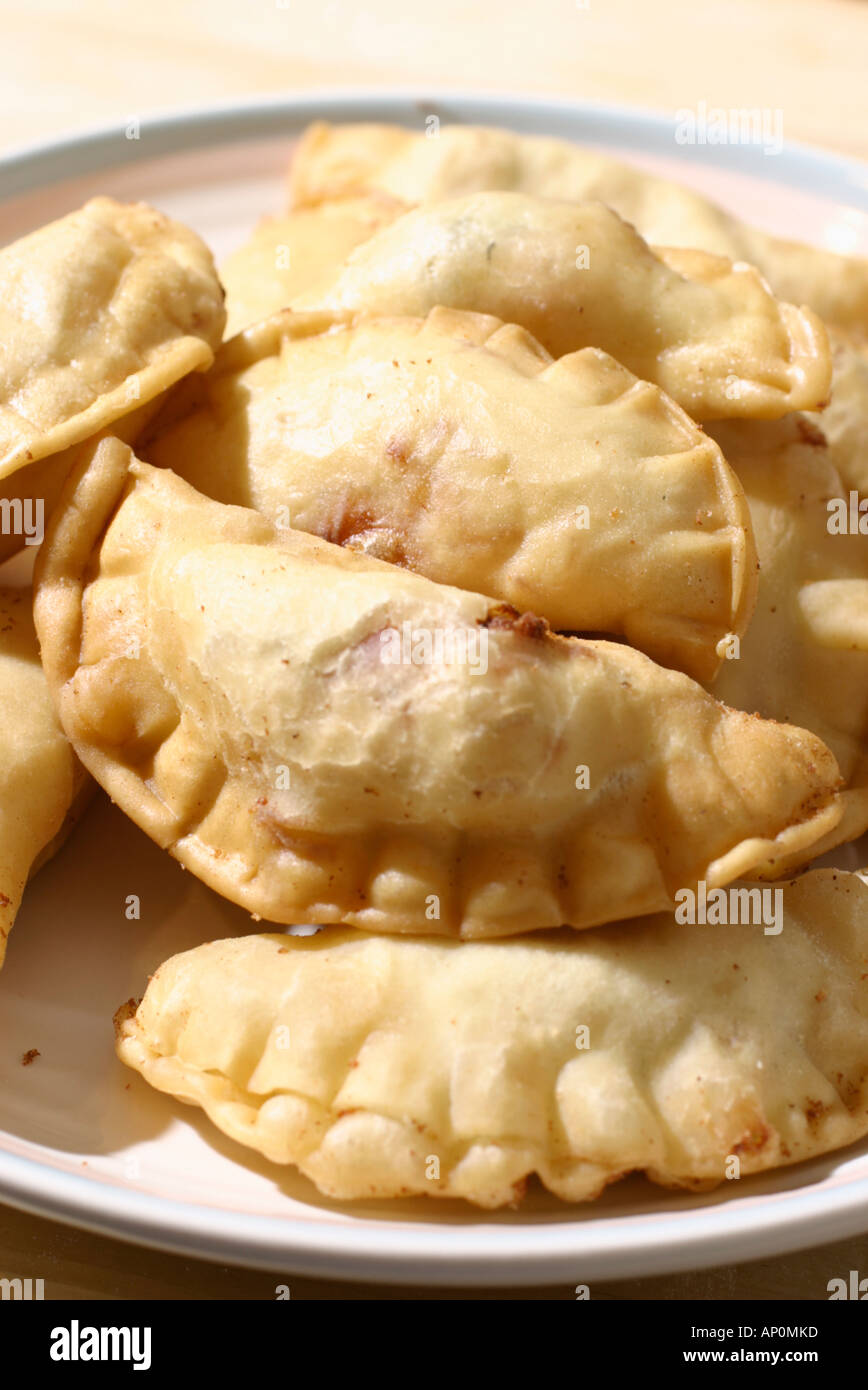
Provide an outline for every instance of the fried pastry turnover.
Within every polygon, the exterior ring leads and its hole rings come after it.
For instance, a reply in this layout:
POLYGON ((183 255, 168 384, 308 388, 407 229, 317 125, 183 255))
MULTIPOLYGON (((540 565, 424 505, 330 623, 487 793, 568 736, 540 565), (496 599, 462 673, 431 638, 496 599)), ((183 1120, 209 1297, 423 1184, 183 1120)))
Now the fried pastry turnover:
POLYGON ((0 709, 4 715, 0 724, 0 967, 4 959, 9 936, 29 877, 61 844, 87 797, 89 781, 59 726, 41 664, 32 614, 32 595, 29 589, 0 588, 0 709))
POLYGON ((503 190, 572 201, 599 200, 612 208, 654 246, 694 248, 756 266, 782 300, 812 308, 824 321, 864 337, 868 334, 868 259, 838 254, 774 236, 750 226, 691 189, 564 140, 483 127, 443 124, 436 139, 391 125, 367 124, 332 125, 319 121, 308 128, 293 157, 289 174, 290 204, 294 207, 315 205, 328 200, 384 193, 412 204, 429 203, 484 190, 503 190))
MULTIPOLYGON (((808 417, 797 414, 775 423, 735 422, 715 426, 715 433, 746 489, 760 560, 759 591, 752 621, 741 642, 738 659, 725 661, 709 689, 726 704, 809 729, 820 736, 834 753, 846 782, 844 818, 815 850, 823 853, 868 831, 868 520, 855 504, 850 481, 858 452, 849 433, 843 428, 830 439, 808 417)), ((833 423, 848 420, 850 402, 841 399, 833 423)), ((843 397, 855 379, 846 372, 840 381, 843 397)))
POLYGON ((365 318, 344 322, 331 314, 278 314, 225 345, 210 373, 181 384, 139 446, 146 460, 171 469, 216 500, 255 508, 272 520, 404 566, 439 582, 484 593, 545 618, 554 629, 620 635, 656 660, 706 680, 720 667, 722 643, 746 628, 755 598, 756 562, 748 510, 740 485, 715 444, 659 388, 638 379, 599 349, 589 348, 554 361, 526 331, 488 316, 437 308, 425 318, 365 318))
POLYGON ((668 914, 578 934, 555 932, 512 941, 460 943, 431 939, 390 939, 329 928, 313 937, 255 935, 203 945, 167 961, 153 975, 141 1004, 132 1001, 117 1013, 118 1056, 158 1090, 202 1108, 220 1131, 275 1163, 293 1165, 335 1200, 425 1195, 459 1198, 490 1208, 516 1203, 532 1174, 566 1202, 587 1201, 631 1171, 644 1172, 654 1183, 696 1190, 823 1154, 868 1134, 868 888, 857 875, 818 870, 778 890, 779 935, 752 924, 681 925, 668 914))
POLYGON ((144 204, 126 204, 102 197, 0 250, 0 495, 10 516, 20 514, 17 526, 5 526, 0 538, 0 561, 26 543, 22 508, 39 501, 48 515, 74 462, 74 447, 132 414, 141 415, 146 406, 187 373, 209 367, 225 326, 223 295, 210 252, 195 233, 144 204))
POLYGON ((278 922, 339 922, 383 932, 425 932, 467 937, 498 936, 560 924, 586 927, 664 908, 683 885, 767 873, 801 855, 840 820, 838 765, 816 736, 729 710, 680 673, 665 670, 625 645, 554 636, 542 620, 297 531, 279 530, 258 513, 208 500, 169 472, 138 462, 121 442, 108 440, 71 477, 38 559, 36 616, 46 670, 63 727, 86 767, 132 819, 212 888, 254 913, 278 922))
POLYGON ((378 194, 367 198, 349 199, 261 220, 248 240, 222 263, 219 274, 226 292, 227 337, 289 305, 295 298, 329 281, 350 252, 407 209, 400 201, 378 194))
POLYGON ((555 358, 588 346, 604 349, 639 377, 657 384, 696 419, 777 418, 794 409, 815 409, 827 400, 832 373, 826 330, 813 312, 777 302, 754 267, 697 251, 653 251, 635 230, 602 202, 571 203, 506 192, 480 192, 412 210, 355 248, 330 284, 313 289, 295 301, 295 307, 343 312, 422 316, 438 305, 490 314, 527 328, 555 358))

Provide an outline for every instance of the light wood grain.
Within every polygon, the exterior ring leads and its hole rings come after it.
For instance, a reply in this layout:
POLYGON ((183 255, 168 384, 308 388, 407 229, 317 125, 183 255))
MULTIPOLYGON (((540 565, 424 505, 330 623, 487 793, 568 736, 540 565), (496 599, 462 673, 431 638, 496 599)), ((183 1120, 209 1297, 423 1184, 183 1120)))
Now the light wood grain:
POLYGON ((855 0, 735 0, 711 5, 694 0, 536 0, 530 5, 459 0, 321 0, 191 0, 117 4, 117 0, 0 0, 2 47, 0 149, 71 133, 94 124, 121 124, 134 115, 260 93, 352 85, 419 88, 520 91, 655 108, 668 112, 698 104, 781 109, 785 136, 868 157, 868 5, 855 0))
MULTIPOLYGON (((868 158, 868 5, 852 0, 738 0, 710 5, 684 0, 649 5, 637 0, 536 0, 533 5, 437 0, 431 3, 280 0, 154 0, 135 5, 109 0, 0 1, 0 151, 103 124, 125 124, 132 117, 262 93, 353 85, 380 88, 498 90, 563 96, 673 111, 704 101, 710 105, 781 109, 785 136, 868 158)), ((460 1291, 386 1288, 303 1279, 286 1269, 262 1274, 147 1251, 0 1207, 0 1275, 45 1278, 47 1298, 271 1300, 277 1283, 290 1283, 293 1299, 498 1298, 572 1299, 572 1288, 460 1291)), ((801 1254, 713 1271, 591 1286, 592 1299, 824 1299, 828 1280, 856 1269, 868 1276, 868 1237, 855 1238, 801 1254)))
POLYGON ((535 1288, 499 1289, 485 1286, 474 1290, 347 1283, 301 1277, 288 1268, 260 1271, 203 1262, 128 1245, 5 1208, 0 1208, 0 1276, 44 1279, 46 1299, 223 1300, 275 1300, 277 1285, 289 1285, 291 1300, 512 1299, 574 1301, 576 1283, 587 1282, 591 1301, 662 1300, 794 1300, 819 1301, 828 1299, 828 1281, 856 1269, 868 1278, 868 1237, 858 1237, 792 1256, 730 1267, 633 1280, 589 1282, 578 1267, 574 1282, 535 1288))

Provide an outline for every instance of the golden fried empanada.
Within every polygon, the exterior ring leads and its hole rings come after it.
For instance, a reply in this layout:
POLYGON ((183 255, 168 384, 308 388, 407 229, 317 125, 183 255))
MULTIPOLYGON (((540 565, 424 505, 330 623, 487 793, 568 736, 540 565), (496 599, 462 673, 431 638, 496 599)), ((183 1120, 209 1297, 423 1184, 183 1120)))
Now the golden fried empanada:
POLYGON ((807 305, 828 322, 868 335, 868 258, 849 257, 775 237, 747 225, 692 190, 567 141, 481 127, 444 125, 434 139, 396 126, 357 124, 334 126, 317 122, 305 132, 290 167, 290 198, 293 206, 314 205, 324 200, 382 192, 411 203, 433 202, 483 190, 503 190, 568 200, 596 199, 609 205, 653 245, 696 248, 757 266, 780 299, 807 305))
POLYGON ((481 192, 410 211, 355 249, 330 285, 316 287, 296 301, 295 308, 421 316, 438 305, 483 312, 527 328, 555 358, 587 346, 603 348, 638 376, 661 386, 695 418, 777 418, 794 409, 813 409, 824 403, 830 390, 831 360, 825 330, 813 312, 778 303, 754 268, 700 252, 654 253, 634 229, 603 204, 562 202, 515 193, 481 192))
POLYGON ((227 337, 288 305, 298 295, 329 279, 350 252, 406 209, 403 203, 380 194, 366 198, 345 200, 262 220, 244 245, 226 259, 219 274, 227 294, 227 337))
MULTIPOLYGON (((854 532, 837 532, 828 502, 836 498, 850 516, 849 490, 835 467, 840 453, 806 417, 796 415, 776 423, 736 422, 715 426, 715 434, 743 483, 749 501, 760 559, 759 593, 752 621, 741 642, 739 658, 725 661, 710 690, 729 705, 812 730, 831 748, 849 785, 845 817, 818 849, 827 850, 868 830, 868 536, 854 532)), ((840 446, 846 463, 849 447, 840 446)))
POLYGON ((0 588, 0 845, 0 967, 5 957, 7 941, 30 873, 58 847, 83 801, 87 777, 74 755, 56 717, 40 661, 32 613, 31 590, 0 588))
POLYGON ((329 929, 315 936, 255 935, 203 945, 160 966, 138 1008, 133 1000, 117 1014, 118 1055, 154 1087, 204 1109, 219 1130, 277 1163, 293 1163, 327 1195, 338 1200, 418 1194, 463 1198, 488 1208, 515 1202, 533 1173, 561 1199, 583 1202, 634 1169, 665 1186, 699 1189, 827 1152, 868 1134, 868 887, 858 876, 825 870, 778 889, 781 932, 769 936, 761 925, 680 925, 668 914, 581 934, 551 933, 528 940, 468 943, 387 939, 329 929))
POLYGON ((833 378, 830 402, 821 414, 812 414, 811 418, 830 446, 834 463, 846 491, 857 490, 860 502, 868 497, 868 347, 834 329, 830 336, 833 353, 833 378))
POLYGON ((720 884, 803 853, 841 818, 836 761, 815 736, 728 710, 682 674, 664 670, 626 646, 552 636, 541 620, 296 531, 279 530, 258 513, 207 500, 170 472, 136 462, 127 447, 109 439, 70 479, 38 558, 36 615, 45 666, 64 728, 85 765, 129 816, 205 882, 240 905, 273 921, 341 922, 373 930, 497 936, 563 923, 584 927, 664 907, 683 884, 720 884))
POLYGON ((58 453, 37 459, 0 481, 0 564, 26 546, 33 547, 40 545, 46 524, 62 492, 67 476, 83 451, 103 437, 110 435, 133 445, 142 429, 160 406, 162 396, 157 396, 87 439, 58 453))
POLYGON ((77 211, 0 250, 0 478, 82 441, 150 400, 191 371, 207 367, 222 336, 225 319, 222 292, 209 250, 193 232, 144 204, 122 204, 108 198, 95 198, 77 211))
POLYGON ((142 456, 174 471, 220 502, 252 506, 273 520, 406 566, 434 580, 485 593, 545 617, 555 629, 618 634, 664 664, 710 679, 720 662, 719 644, 749 620, 755 593, 755 560, 746 504, 739 486, 716 446, 663 394, 593 347, 554 362, 526 331, 485 316, 437 308, 426 318, 371 318, 342 327, 330 316, 280 314, 224 346, 211 373, 183 387, 147 436, 142 456))

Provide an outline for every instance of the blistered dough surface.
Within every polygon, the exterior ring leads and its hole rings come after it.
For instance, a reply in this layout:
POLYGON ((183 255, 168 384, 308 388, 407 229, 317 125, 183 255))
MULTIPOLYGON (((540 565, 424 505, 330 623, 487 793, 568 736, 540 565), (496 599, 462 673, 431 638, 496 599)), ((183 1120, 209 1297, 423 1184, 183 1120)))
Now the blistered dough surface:
POLYGON ((489 1208, 515 1202, 532 1173, 565 1201, 591 1200, 609 1183, 636 1169, 662 1185, 702 1188, 823 1153, 868 1133, 868 887, 856 876, 822 870, 783 888, 782 932, 765 936, 762 926, 680 926, 665 915, 581 934, 551 933, 531 940, 479 943, 386 939, 328 929, 314 938, 257 935, 202 946, 161 965, 136 1011, 134 1002, 118 1015, 118 1054, 154 1087, 203 1108, 221 1131, 277 1163, 295 1163, 326 1195, 339 1200, 419 1194, 463 1198, 489 1208))
POLYGON ((801 854, 840 819, 838 765, 816 737, 728 710, 679 673, 664 670, 627 646, 554 637, 540 620, 296 531, 279 531, 257 513, 208 501, 172 474, 137 462, 119 441, 104 441, 73 478, 38 559, 37 619, 44 659, 63 725, 83 761, 128 815, 217 891, 272 921, 344 922, 374 930, 497 936, 564 923, 583 927, 665 907, 676 889, 701 878, 717 884, 801 854))

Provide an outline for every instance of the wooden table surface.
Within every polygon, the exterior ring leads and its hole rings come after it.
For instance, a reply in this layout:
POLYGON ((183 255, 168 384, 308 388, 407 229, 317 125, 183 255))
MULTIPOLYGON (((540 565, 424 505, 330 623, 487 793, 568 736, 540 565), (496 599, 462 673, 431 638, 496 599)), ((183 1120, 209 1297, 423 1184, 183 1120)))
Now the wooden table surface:
MULTIPOLYGON (((710 105, 781 109, 785 136, 868 158, 868 5, 862 0, 735 0, 707 5, 694 0, 538 0, 532 5, 447 0, 413 5, 404 0, 324 0, 318 5, 292 0, 155 0, 139 5, 105 0, 1 0, 0 151, 154 113, 261 93, 347 86, 485 90, 556 95, 672 111, 704 101, 710 105)), ((272 1299, 276 1284, 290 1283, 293 1298, 574 1298, 571 1288, 466 1291, 386 1288, 296 1278, 286 1269, 262 1273, 199 1262, 141 1249, 0 1207, 0 1275, 45 1278, 47 1298, 111 1299, 272 1299)), ((825 1299, 828 1280, 855 1268, 868 1275, 868 1237, 857 1237, 819 1249, 730 1268, 591 1286, 592 1299, 825 1299)))

